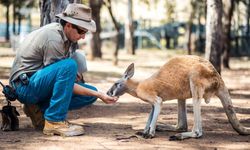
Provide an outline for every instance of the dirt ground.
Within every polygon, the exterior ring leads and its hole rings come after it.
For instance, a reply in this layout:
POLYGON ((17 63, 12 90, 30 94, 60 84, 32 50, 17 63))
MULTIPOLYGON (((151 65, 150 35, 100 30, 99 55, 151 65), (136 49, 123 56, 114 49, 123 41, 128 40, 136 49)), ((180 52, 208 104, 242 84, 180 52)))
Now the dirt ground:
MULTIPOLYGON (((116 104, 106 105, 99 100, 93 105, 77 110, 68 113, 68 120, 83 125, 86 131, 85 135, 74 137, 46 136, 41 132, 33 129, 30 119, 26 117, 21 109, 21 105, 17 100, 13 104, 18 108, 20 124, 20 131, 5 132, 0 131, 0 150, 21 149, 45 149, 47 150, 68 149, 141 149, 145 150, 150 149, 228 149, 250 149, 250 136, 241 136, 233 129, 228 121, 221 104, 218 98, 213 98, 208 105, 202 102, 202 115, 203 137, 199 139, 189 139, 181 141, 168 141, 169 136, 176 134, 168 131, 156 132, 155 138, 151 139, 145 139, 135 134, 138 131, 142 131, 145 125, 151 106, 129 95, 125 94, 119 100, 116 104)), ((142 79, 147 77, 154 72, 172 56, 171 52, 166 52, 153 51, 150 53, 143 51, 138 51, 136 56, 130 56, 123 52, 118 66, 116 67, 112 65, 111 58, 105 55, 103 60, 93 61, 88 61, 89 72, 85 74, 87 82, 98 87, 100 91, 106 92, 113 82, 117 80, 131 62, 135 62, 135 78, 142 79)), ((231 64, 232 70, 223 70, 222 75, 225 82, 230 91, 233 103, 241 123, 245 126, 250 127, 250 59, 232 59, 231 64)), ((177 119, 177 104, 175 99, 174 101, 165 102, 158 120, 158 124, 175 124, 177 119)), ((187 104, 189 130, 191 130, 193 123, 192 101, 188 99, 187 104)), ((0 69, 0 80, 7 84, 9 68, 1 66, 0 69)), ((13 58, 6 57, 0 58, 1 62, 13 61, 13 58)), ((5 99, 1 93, 0 98, 0 106, 4 105, 3 100, 5 99)))

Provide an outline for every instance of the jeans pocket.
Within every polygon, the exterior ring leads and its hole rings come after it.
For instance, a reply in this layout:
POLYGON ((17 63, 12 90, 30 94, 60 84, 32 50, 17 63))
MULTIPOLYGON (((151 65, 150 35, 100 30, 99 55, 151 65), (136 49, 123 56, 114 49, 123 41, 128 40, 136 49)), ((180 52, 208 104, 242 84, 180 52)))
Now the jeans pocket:
POLYGON ((19 84, 16 88, 16 94, 18 95, 18 99, 21 103, 30 104, 35 104, 39 101, 38 100, 36 96, 34 96, 33 92, 29 90, 28 86, 26 85, 19 84))

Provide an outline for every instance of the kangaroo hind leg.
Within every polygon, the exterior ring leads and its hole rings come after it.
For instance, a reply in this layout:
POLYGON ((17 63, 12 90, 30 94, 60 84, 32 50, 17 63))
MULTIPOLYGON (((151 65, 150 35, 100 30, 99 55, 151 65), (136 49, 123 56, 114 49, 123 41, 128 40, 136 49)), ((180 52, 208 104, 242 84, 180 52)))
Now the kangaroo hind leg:
POLYGON ((165 124, 163 124, 157 125, 156 130, 159 131, 167 131, 182 132, 187 131, 188 127, 187 122, 187 117, 186 104, 186 100, 178 99, 178 121, 176 126, 165 124))
POLYGON ((198 138, 202 136, 202 127, 201 110, 201 100, 203 96, 204 92, 204 89, 198 86, 191 80, 190 83, 192 97, 193 103, 194 122, 194 124, 191 132, 185 132, 179 133, 175 135, 170 137, 169 140, 182 140, 188 138, 198 138))

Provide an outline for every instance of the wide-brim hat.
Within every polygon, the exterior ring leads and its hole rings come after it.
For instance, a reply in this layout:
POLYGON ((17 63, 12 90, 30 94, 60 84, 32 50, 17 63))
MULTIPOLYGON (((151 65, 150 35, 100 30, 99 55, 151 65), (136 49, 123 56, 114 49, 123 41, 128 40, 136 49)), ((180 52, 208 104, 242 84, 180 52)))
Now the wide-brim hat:
POLYGON ((96 30, 96 25, 94 20, 92 20, 91 8, 90 8, 87 6, 82 4, 72 3, 70 4, 68 4, 64 12, 56 15, 56 17, 60 17, 59 18, 64 20, 68 22, 78 26, 86 29, 90 31, 95 32, 96 30))

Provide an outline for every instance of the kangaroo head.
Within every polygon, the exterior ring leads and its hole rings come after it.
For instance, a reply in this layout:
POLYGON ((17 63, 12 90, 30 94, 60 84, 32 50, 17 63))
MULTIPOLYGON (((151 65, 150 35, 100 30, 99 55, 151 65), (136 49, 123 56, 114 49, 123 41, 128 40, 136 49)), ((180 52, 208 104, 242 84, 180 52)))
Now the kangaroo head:
POLYGON ((115 82, 112 86, 108 91, 107 94, 110 96, 120 96, 124 94, 126 92, 127 92, 128 89, 127 84, 127 80, 131 78, 134 74, 134 63, 133 63, 129 65, 123 75, 122 78, 115 82))

